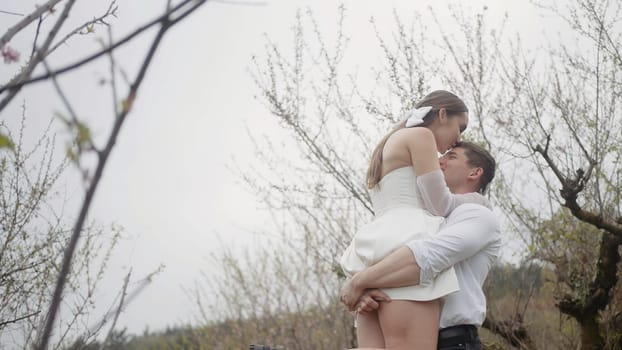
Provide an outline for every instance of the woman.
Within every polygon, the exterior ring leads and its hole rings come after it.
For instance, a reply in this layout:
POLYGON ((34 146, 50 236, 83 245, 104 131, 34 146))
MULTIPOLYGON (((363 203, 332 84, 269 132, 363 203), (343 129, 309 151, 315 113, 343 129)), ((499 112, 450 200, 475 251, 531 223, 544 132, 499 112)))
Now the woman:
MULTIPOLYGON (((367 175, 367 181, 375 213, 374 220, 357 232, 352 242, 342 257, 341 266, 347 274, 352 275, 373 264, 407 242, 422 236, 436 233, 443 220, 442 216, 434 216, 422 206, 421 193, 417 188, 416 177, 440 170, 437 152, 443 153, 456 143, 468 124, 468 109, 462 100, 450 92, 439 90, 428 94, 416 107, 409 117, 383 138, 373 152, 367 175)), ((392 303, 385 303, 375 312, 357 315, 357 334, 359 346, 367 348, 410 349, 436 349, 441 297, 458 290, 458 283, 453 269, 449 269, 438 276, 432 284, 382 290, 392 299, 392 303)), ((485 203, 485 199, 478 194, 452 195, 447 190, 433 196, 434 208, 428 208, 437 215, 446 215, 458 204, 466 202, 485 203)))

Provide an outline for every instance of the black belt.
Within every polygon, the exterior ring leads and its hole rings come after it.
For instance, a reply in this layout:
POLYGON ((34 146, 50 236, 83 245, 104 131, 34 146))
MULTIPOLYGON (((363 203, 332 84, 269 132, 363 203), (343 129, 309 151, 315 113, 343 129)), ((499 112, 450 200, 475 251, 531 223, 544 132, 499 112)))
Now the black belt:
POLYGON ((475 341, 479 341, 478 331, 476 327, 472 325, 460 325, 444 328, 439 331, 438 344, 439 347, 446 346, 456 345, 475 341))

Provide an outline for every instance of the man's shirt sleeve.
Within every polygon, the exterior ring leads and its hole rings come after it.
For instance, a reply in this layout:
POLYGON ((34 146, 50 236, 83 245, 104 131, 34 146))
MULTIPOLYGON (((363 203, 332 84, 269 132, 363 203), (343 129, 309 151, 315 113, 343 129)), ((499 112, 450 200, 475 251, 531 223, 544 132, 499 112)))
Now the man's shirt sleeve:
POLYGON ((421 270, 420 275, 420 284, 424 285, 429 283, 441 272, 459 262, 469 258, 499 238, 499 223, 492 211, 480 205, 472 204, 462 204, 451 213, 446 222, 437 234, 422 239, 411 241, 407 245, 411 250, 421 270))

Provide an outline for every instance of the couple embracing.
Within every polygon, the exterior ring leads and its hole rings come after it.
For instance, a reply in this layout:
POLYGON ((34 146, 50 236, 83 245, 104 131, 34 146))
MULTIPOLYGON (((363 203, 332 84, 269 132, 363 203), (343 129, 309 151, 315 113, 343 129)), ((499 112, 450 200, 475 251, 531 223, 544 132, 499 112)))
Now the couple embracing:
POLYGON ((407 118, 384 137, 373 152, 367 175, 367 182, 375 213, 374 219, 357 232, 341 259, 342 269, 351 277, 342 288, 339 298, 349 309, 355 311, 359 349, 431 350, 436 349, 481 349, 477 328, 483 323, 486 313, 486 300, 481 286, 500 250, 499 224, 483 194, 495 173, 495 161, 486 150, 474 144, 458 140, 468 124, 468 109, 462 100, 450 92, 439 90, 425 96, 407 118), (439 160, 437 153, 444 153, 439 160))

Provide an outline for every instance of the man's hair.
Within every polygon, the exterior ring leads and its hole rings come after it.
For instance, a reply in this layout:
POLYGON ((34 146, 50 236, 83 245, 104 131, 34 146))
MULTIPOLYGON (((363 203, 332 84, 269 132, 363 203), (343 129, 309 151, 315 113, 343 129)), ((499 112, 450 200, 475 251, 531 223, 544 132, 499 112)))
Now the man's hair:
POLYGON ((478 192, 484 194, 489 184, 494 179, 496 165, 496 161, 488 151, 479 145, 465 141, 460 141, 454 145, 454 148, 459 147, 465 149, 465 155, 467 158, 468 165, 472 167, 481 167, 484 173, 480 179, 478 192))

